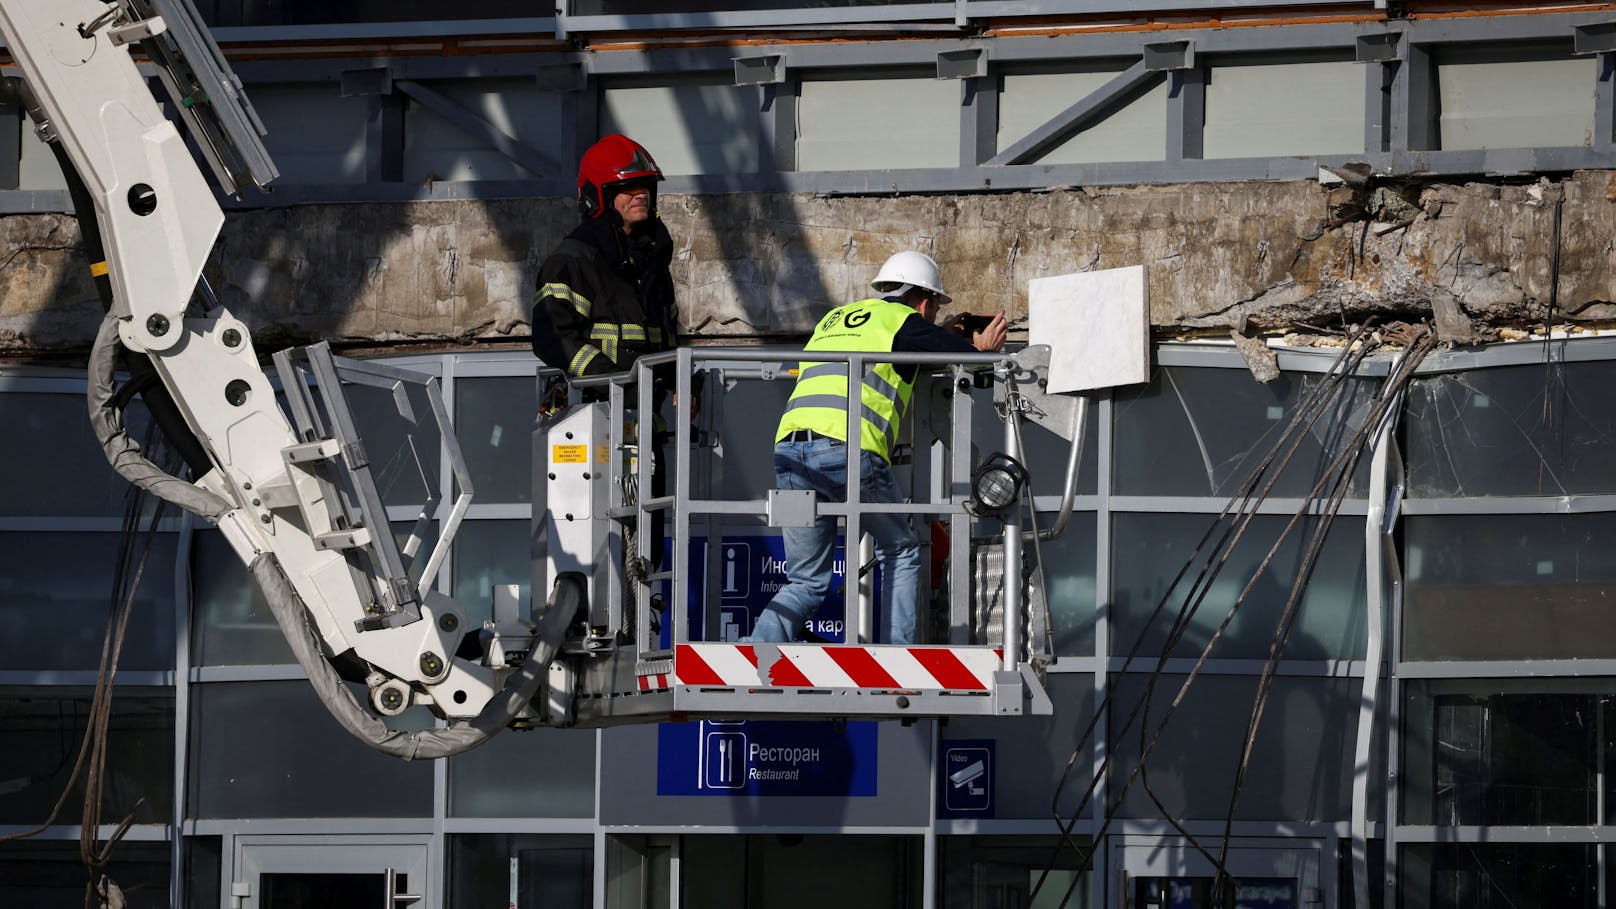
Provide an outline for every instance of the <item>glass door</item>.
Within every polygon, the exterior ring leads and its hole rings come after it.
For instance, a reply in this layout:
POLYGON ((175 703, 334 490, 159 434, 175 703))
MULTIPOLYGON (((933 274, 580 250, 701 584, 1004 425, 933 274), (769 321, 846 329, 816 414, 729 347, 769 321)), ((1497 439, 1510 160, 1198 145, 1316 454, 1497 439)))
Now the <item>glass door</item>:
POLYGON ((246 835, 235 837, 233 872, 229 888, 232 909, 432 909, 438 905, 437 886, 429 873, 427 835, 374 836, 370 837, 307 835, 246 835))

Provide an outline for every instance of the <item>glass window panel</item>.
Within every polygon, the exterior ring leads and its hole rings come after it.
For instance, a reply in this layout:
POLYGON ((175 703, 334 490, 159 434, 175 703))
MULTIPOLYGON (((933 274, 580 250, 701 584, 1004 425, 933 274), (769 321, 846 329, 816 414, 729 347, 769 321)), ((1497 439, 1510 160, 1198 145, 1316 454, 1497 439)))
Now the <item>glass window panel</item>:
MULTIPOLYGON (((1077 164, 1119 161, 1156 161, 1165 158, 1167 82, 1163 79, 1125 102, 1123 106, 1034 160, 1038 164, 1077 164)), ((1000 88, 996 152, 1001 152, 1117 76, 1115 70, 1087 70, 1083 71, 1010 73, 1003 77, 1000 88)))
MULTIPOLYGON (((1053 793, 1079 739, 1092 717, 1093 675, 1078 673, 1048 674, 1045 689, 1057 707, 1053 716, 992 717, 952 717, 941 731, 942 739, 994 739, 1001 764, 994 791, 996 817, 1049 819, 1053 793)), ((1075 811, 1090 777, 1085 760, 1080 760, 1062 789, 1061 810, 1066 817, 1075 811)), ((1085 810, 1084 816, 1092 816, 1092 810, 1085 810)))
MULTIPOLYGON (((1361 679, 1279 677, 1274 681, 1248 767, 1247 782, 1235 807, 1235 820, 1345 821, 1349 816, 1357 718, 1362 688, 1361 679)), ((1178 818, 1225 818, 1229 813, 1235 775, 1258 685, 1255 677, 1203 676, 1196 678, 1152 753, 1148 765, 1148 781, 1168 811, 1178 818)), ((1128 720, 1146 691, 1147 675, 1131 675, 1116 682, 1108 719, 1117 767, 1132 768, 1138 765, 1141 719, 1128 720)), ((1141 714, 1148 736, 1154 735, 1185 677, 1165 674, 1157 681, 1148 716, 1141 714)), ((1161 815, 1138 779, 1129 790, 1118 816, 1143 818, 1161 815)))
MULTIPOLYGON (((671 905, 672 889, 672 863, 673 837, 626 834, 607 835, 605 859, 606 887, 605 904, 609 906, 638 906, 659 907, 671 905)), ((738 850, 737 867, 744 867, 744 853, 738 850)), ((706 903, 715 908, 725 903, 706 903)))
MULTIPOLYGON (((99 664, 121 543, 119 534, 67 532, 35 533, 0 533, 0 551, 5 554, 6 571, 0 572, 0 626, 7 630, 0 638, 0 666, 13 670, 94 670, 99 664)), ((175 535, 158 533, 150 547, 125 634, 119 667, 130 670, 166 670, 174 668, 174 614, 175 535)), ((137 554, 145 534, 131 540, 137 554)))
MULTIPOLYGON (((244 564, 218 533, 200 530, 193 538, 191 573, 193 588, 193 660, 200 665, 211 666, 288 664, 296 662, 261 592, 244 564)), ((436 539, 436 524, 429 526, 409 575, 416 580, 436 539)), ((414 524, 393 523, 394 540, 402 547, 414 524)))
MULTIPOLYGON (((280 173, 278 185, 310 184, 314 185, 355 184, 367 182, 366 126, 370 99, 363 97, 341 97, 335 84, 264 84, 251 87, 252 104, 269 131, 264 141, 280 173)), ((249 24, 283 24, 253 21, 249 24)))
MULTIPOLYGON (((1116 619, 1112 655, 1127 655, 1143 635, 1142 655, 1159 655, 1181 607, 1195 588, 1198 576, 1233 519, 1223 518, 1185 574, 1173 581, 1213 522, 1214 515, 1118 514, 1114 522, 1113 608, 1116 619), (1161 613, 1152 621, 1151 616, 1165 599, 1161 613)), ((1297 660, 1362 659, 1366 644, 1366 599, 1362 518, 1338 517, 1327 535, 1316 566, 1297 609, 1283 658, 1297 660)), ((1300 521, 1260 575, 1211 654, 1216 659, 1266 659, 1318 519, 1300 521)), ((1256 517, 1223 564, 1172 656, 1198 657, 1291 518, 1276 515, 1256 517)))
POLYGON ((1401 905, 1429 909, 1516 909, 1528 906, 1552 906, 1561 909, 1592 909, 1600 904, 1595 844, 1459 843, 1405 845, 1400 848, 1399 891, 1401 905))
POLYGON ((593 818, 596 738, 595 730, 561 729, 539 729, 522 731, 507 730, 486 744, 450 759, 450 814, 457 817, 520 818, 544 817, 593 818))
POLYGON ((468 113, 523 144, 546 165, 544 173, 532 173, 479 138, 468 133, 423 104, 412 101, 404 120, 403 174, 406 182, 416 184, 438 181, 527 180, 553 176, 572 167, 571 151, 560 148, 562 131, 554 128, 562 116, 561 93, 542 90, 531 80, 479 80, 475 82, 432 82, 425 85, 465 109, 468 113))
MULTIPOLYGON (((14 428, 0 444, 0 466, 9 476, 29 478, 27 482, 0 483, 0 516, 113 516, 122 514, 131 485, 112 470, 89 425, 84 394, 52 394, 0 393, 0 423, 14 428)), ((126 413, 126 427, 132 438, 146 445, 149 420, 143 407, 137 400, 126 413)))
MULTIPOLYGON (((1096 556, 1096 519, 1092 513, 1074 513, 1061 537, 1039 543, 1044 561, 1043 579, 1048 585, 1048 598, 1055 653, 1060 656, 1095 656, 1095 627, 1097 611, 1095 562, 1096 556)), ((1055 524, 1055 513, 1045 512, 1039 515, 1039 526, 1047 528, 1055 524)), ((1031 556, 1037 551, 1027 545, 1025 554, 1031 556)), ((1035 602, 1041 595, 1035 585, 1035 602)), ((1042 646, 1043 642, 1036 641, 1033 646, 1042 646)))
POLYGON ((410 416, 402 415, 391 390, 355 385, 345 385, 349 406, 369 460, 372 478, 385 505, 419 507, 431 493, 440 489, 441 437, 426 391, 418 385, 404 384, 410 416))
POLYGON ((1607 543, 1616 531, 1616 513, 1573 515, 1514 515, 1412 516, 1405 518, 1407 603, 1404 608, 1402 643, 1404 660, 1562 659, 1616 656, 1616 627, 1609 621, 1609 604, 1616 593, 1616 553, 1607 543))
MULTIPOLYGON (((1166 496, 1229 496, 1237 493, 1248 476, 1276 446, 1294 414, 1324 377, 1314 373, 1285 373, 1271 383, 1257 383, 1246 370, 1236 369, 1157 367, 1148 388, 1114 392, 1116 489, 1119 494, 1166 496)), ((1334 394, 1324 414, 1312 424, 1269 495, 1274 496, 1304 496, 1314 487, 1325 468, 1361 425, 1374 391, 1374 382, 1356 379, 1334 394)), ((1353 483, 1353 495, 1364 494, 1369 457, 1361 457, 1353 483)))
MULTIPOLYGON (((1022 427, 1023 462, 1031 477, 1031 487, 1035 495, 1057 497, 1062 494, 1071 442, 1050 429, 1024 419, 1022 427)), ((976 448, 983 457, 1005 449, 1004 441, 1005 425, 998 415, 989 392, 978 391, 973 400, 971 437, 976 448)), ((1097 489, 1097 470, 1099 439, 1099 402, 1091 400, 1079 466, 1078 487, 1079 494, 1094 494, 1097 489)))
MULTIPOLYGON (((87 874, 77 842, 24 840, 0 843, 0 905, 20 909, 81 909, 86 905, 85 884, 87 874)), ((123 892, 125 909, 169 909, 170 853, 166 843, 122 840, 112 850, 109 864, 103 871, 123 892)))
POLYGON ((1365 79, 1363 66, 1352 61, 1262 62, 1231 63, 1222 60, 1207 70, 1203 158, 1305 156, 1363 152, 1365 147, 1365 79))
POLYGON ((532 906, 547 909, 589 909, 593 904, 593 838, 588 835, 481 834, 449 836, 449 906, 532 906))
MULTIPOLYGON (((0 750, 0 816, 5 824, 36 824, 44 822, 69 780, 84 736, 93 692, 87 688, 52 688, 0 688, 0 740, 7 746, 0 750)), ((102 823, 117 824, 132 811, 136 823, 165 823, 170 820, 173 797, 174 701, 172 692, 127 687, 115 692, 109 724, 107 761, 103 783, 102 823)), ((82 788, 68 796, 55 824, 78 825, 82 816, 82 788)))
POLYGON ((492 590, 495 585, 516 584, 520 586, 519 600, 524 616, 531 601, 532 563, 530 535, 532 527, 529 521, 493 520, 463 521, 455 538, 452 594, 465 608, 470 626, 477 627, 492 616, 492 590))
POLYGON ((601 134, 623 133, 647 147, 666 175, 755 173, 759 162, 759 89, 754 86, 736 86, 731 77, 720 80, 691 80, 672 85, 625 85, 606 88, 602 93, 601 134))
POLYGON ((534 377, 530 375, 506 377, 469 377, 456 379, 456 433, 474 489, 476 503, 530 503, 532 499, 532 433, 537 407, 537 392, 534 377))
POLYGON ((897 909, 917 909, 921 904, 922 838, 918 836, 764 834, 684 836, 680 867, 681 905, 711 907, 765 906, 798 909, 826 906, 879 906, 897 909), (805 869, 834 869, 834 873, 805 873, 805 869))
POLYGON ((1616 362, 1599 361, 1543 366, 1505 367, 1420 377, 1411 384, 1406 417, 1409 495, 1428 497, 1569 495, 1616 492, 1616 403, 1606 391, 1616 380, 1616 362))
POLYGON ((1440 148, 1465 149, 1570 146, 1592 146, 1595 127, 1595 98, 1600 62, 1594 55, 1570 58, 1475 61, 1462 57, 1437 61, 1437 79, 1440 102, 1440 148))
POLYGON ((822 171, 956 167, 959 162, 959 125, 960 85, 954 79, 919 78, 804 81, 800 86, 798 114, 799 132, 797 150, 799 171, 822 171), (902 136, 902 142, 887 138, 902 136))
POLYGON ((222 836, 186 836, 184 847, 184 880, 185 900, 184 909, 216 909, 220 904, 220 888, 222 860, 222 836))
POLYGON ((774 486, 773 451, 778 420, 794 387, 792 380, 762 381, 741 380, 733 388, 722 391, 721 440, 721 459, 714 460, 719 498, 730 500, 763 499, 774 486))
MULTIPOLYGON (((1032 907, 1055 906, 1070 888, 1072 896, 1066 904, 1071 909, 1087 909, 1091 904, 1086 862, 1057 836, 995 836, 939 836, 940 855, 937 864, 940 886, 938 890, 942 909, 999 909, 1003 907, 1032 907), (1031 900, 1031 892, 1046 873, 1036 902, 1031 900), (1073 879, 1082 877, 1073 889, 1073 879)), ((1087 837, 1073 836, 1073 840, 1083 849, 1091 845, 1087 837)))
POLYGON ((1613 750, 1609 723, 1616 718, 1616 700, 1605 683, 1562 680, 1460 681, 1409 682, 1404 717, 1403 822, 1424 825, 1598 825, 1601 770, 1608 778, 1613 750))
MULTIPOLYGON (((281 682, 209 683, 194 687, 188 804, 195 818, 306 817, 429 817, 432 813, 432 762, 406 762, 373 750, 348 734, 330 716, 305 680, 281 682)), ((423 729, 432 726, 432 717, 419 707, 388 721, 394 729, 423 729)))
POLYGON ((194 533, 191 566, 193 601, 193 661, 202 666, 239 665, 273 665, 294 663, 295 659, 259 588, 221 533, 208 531, 194 533))

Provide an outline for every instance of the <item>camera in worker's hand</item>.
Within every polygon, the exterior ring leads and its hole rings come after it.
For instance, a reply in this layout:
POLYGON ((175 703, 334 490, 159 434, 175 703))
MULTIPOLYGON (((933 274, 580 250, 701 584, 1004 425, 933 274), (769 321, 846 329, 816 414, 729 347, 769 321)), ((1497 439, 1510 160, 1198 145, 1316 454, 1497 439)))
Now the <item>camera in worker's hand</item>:
POLYGON ((980 315, 969 313, 961 314, 956 324, 958 331, 968 339, 973 338, 977 333, 986 329, 993 321, 995 317, 990 315, 980 315))

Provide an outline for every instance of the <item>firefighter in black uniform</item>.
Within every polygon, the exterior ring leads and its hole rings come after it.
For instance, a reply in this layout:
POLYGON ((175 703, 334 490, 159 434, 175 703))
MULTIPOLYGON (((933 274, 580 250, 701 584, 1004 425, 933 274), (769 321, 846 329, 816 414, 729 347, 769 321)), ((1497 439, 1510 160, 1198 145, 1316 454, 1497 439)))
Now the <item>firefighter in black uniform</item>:
POLYGON ((606 135, 585 153, 579 166, 578 207, 583 220, 542 264, 533 315, 533 347, 540 360, 574 378, 628 370, 641 354, 672 349, 676 344, 677 311, 670 268, 672 239, 656 212, 656 184, 663 176, 648 151, 624 135, 606 135))
MULTIPOLYGON (((627 137, 615 134, 604 137, 586 151, 579 164, 578 207, 582 220, 542 264, 533 311, 533 351, 544 363, 576 378, 629 370, 640 355, 676 347, 677 309, 670 267, 674 243, 656 211, 656 185, 664 176, 647 150, 627 137)), ((666 495, 665 455, 658 443, 653 454, 652 496, 666 495)), ((651 515, 651 561, 661 563, 664 517, 660 509, 651 515)), ((658 369, 653 397, 655 411, 659 411, 671 388, 671 369, 658 369)), ((658 436, 665 436, 660 419, 652 417, 658 436)), ((604 400, 604 393, 587 398, 604 400)))

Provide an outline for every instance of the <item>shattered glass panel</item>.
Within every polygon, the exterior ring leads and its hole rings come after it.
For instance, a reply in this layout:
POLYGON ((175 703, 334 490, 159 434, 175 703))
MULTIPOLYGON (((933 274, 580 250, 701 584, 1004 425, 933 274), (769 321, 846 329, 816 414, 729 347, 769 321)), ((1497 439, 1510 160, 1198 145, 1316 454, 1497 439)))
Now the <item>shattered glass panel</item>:
POLYGON ((1401 905, 1445 909, 1517 909, 1530 906, 1563 909, 1592 909, 1599 904, 1597 845, 1584 843, 1543 844, 1537 843, 1440 843, 1402 845, 1398 871, 1401 905))
POLYGON ((1616 657, 1616 624, 1611 621, 1611 602, 1616 596, 1616 551, 1607 542, 1616 536, 1616 513, 1572 515, 1409 516, 1405 520, 1407 598, 1404 610, 1402 646, 1404 660, 1566 659, 1616 657))
POLYGON ((1607 392, 1616 381, 1616 362, 1597 362, 1507 367, 1420 377, 1412 383, 1408 398, 1406 422, 1409 495, 1423 497, 1516 496, 1616 493, 1616 401, 1607 392))
MULTIPOLYGON (((1284 373, 1270 384, 1257 383, 1245 369, 1157 367, 1147 388, 1114 392, 1116 493, 1128 495, 1171 496, 1230 496, 1236 494, 1249 476, 1273 450, 1277 469, 1290 446, 1278 447, 1294 414, 1326 377, 1311 373, 1284 373)), ((1362 423, 1378 384, 1370 379, 1354 379, 1336 391, 1322 415, 1311 423, 1281 471, 1270 496, 1291 497, 1308 495, 1334 457, 1345 449, 1362 423)), ((1360 457, 1351 487, 1354 497, 1365 494, 1369 457, 1360 457)))
MULTIPOLYGON (((1173 621, 1230 520, 1224 519, 1187 572, 1174 584, 1174 578, 1211 525, 1213 515, 1118 514, 1114 523, 1113 610, 1116 620, 1111 655, 1126 656, 1143 634, 1142 655, 1159 655, 1173 621), (1149 618, 1169 591, 1165 606, 1154 622, 1149 618)), ((1325 539, 1323 549, 1303 597, 1283 657, 1292 660, 1362 659, 1366 644, 1366 598, 1362 519, 1338 517, 1325 539)), ((1301 568, 1314 521, 1299 522, 1263 571, 1211 654, 1214 659, 1265 659, 1279 627, 1284 606, 1301 568)), ((1289 521, 1285 516, 1258 516, 1225 561, 1172 656, 1198 657, 1289 521)))
MULTIPOLYGON (((1357 716, 1361 695, 1361 679, 1278 677, 1271 688, 1234 816, 1236 820, 1345 821, 1350 813, 1357 716)), ((1229 814, 1234 780, 1258 686, 1255 677, 1201 675, 1191 685, 1180 708, 1172 715, 1148 762, 1147 771, 1130 788, 1117 817, 1158 818, 1162 815, 1143 784, 1147 783, 1166 809, 1178 818, 1222 818, 1229 814)), ((1117 768, 1137 767, 1143 727, 1146 741, 1155 734, 1185 677, 1165 674, 1158 679, 1149 709, 1122 732, 1146 691, 1147 674, 1133 674, 1116 680, 1108 720, 1117 768)), ((1113 785, 1116 793, 1128 774, 1122 773, 1113 785)))
MULTIPOLYGON (((1600 819, 1601 779, 1608 780, 1616 744, 1616 698, 1607 682, 1565 679, 1466 680, 1411 681, 1406 690, 1403 744, 1403 824, 1449 826, 1495 826, 1592 825, 1611 822, 1611 808, 1600 819)), ((1611 782, 1605 782, 1604 804, 1610 804, 1611 782)))

